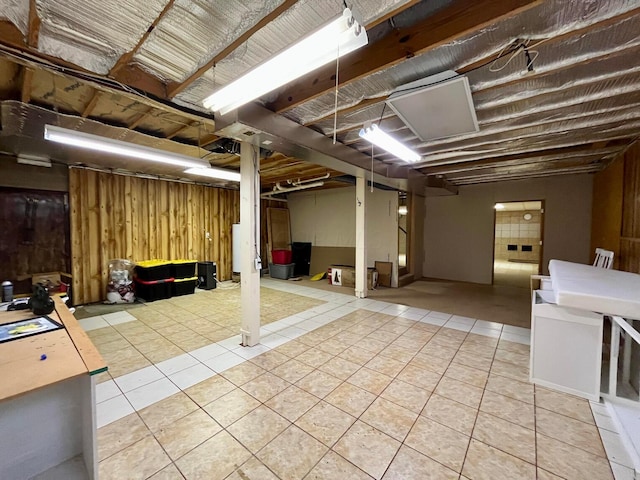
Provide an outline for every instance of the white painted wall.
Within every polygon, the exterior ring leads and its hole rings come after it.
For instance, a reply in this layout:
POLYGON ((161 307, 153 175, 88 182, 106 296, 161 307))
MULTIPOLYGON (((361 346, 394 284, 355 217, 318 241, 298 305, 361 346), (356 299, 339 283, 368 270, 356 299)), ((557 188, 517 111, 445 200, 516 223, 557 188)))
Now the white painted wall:
MULTIPOLYGON (((298 192, 288 195, 288 206, 290 213, 292 241, 299 242, 311 242, 314 246, 337 247, 355 247, 355 208, 356 202, 355 186, 314 192, 298 192)), ((393 282, 397 287, 397 256, 398 252, 397 237, 398 222, 397 217, 398 199, 397 192, 374 189, 373 193, 367 188, 365 201, 367 222, 367 264, 372 267, 375 261, 392 261, 394 265, 393 282)))
POLYGON ((545 200, 543 251, 543 269, 546 274, 549 259, 559 259, 588 264, 590 256, 591 205, 593 176, 589 175, 566 175, 536 179, 476 185, 460 188, 458 196, 426 197, 425 202, 424 253, 423 275, 427 277, 490 284, 492 275, 494 220, 494 204, 500 202, 535 200, 545 200))

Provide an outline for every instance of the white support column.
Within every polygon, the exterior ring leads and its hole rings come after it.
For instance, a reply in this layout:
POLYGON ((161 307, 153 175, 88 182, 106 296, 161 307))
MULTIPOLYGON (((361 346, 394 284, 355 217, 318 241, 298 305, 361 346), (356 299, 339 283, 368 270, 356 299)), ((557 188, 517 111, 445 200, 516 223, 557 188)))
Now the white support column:
POLYGON ((366 298, 368 293, 367 290, 367 262, 366 239, 366 179, 362 176, 357 176, 356 181, 356 251, 355 282, 355 296, 359 298, 366 298))
POLYGON ((253 346, 260 342, 260 272, 261 267, 259 263, 260 237, 259 231, 260 221, 260 198, 258 168, 259 157, 254 146, 246 142, 241 142, 240 216, 241 249, 242 253, 241 268, 241 322, 242 344, 246 346, 253 346))

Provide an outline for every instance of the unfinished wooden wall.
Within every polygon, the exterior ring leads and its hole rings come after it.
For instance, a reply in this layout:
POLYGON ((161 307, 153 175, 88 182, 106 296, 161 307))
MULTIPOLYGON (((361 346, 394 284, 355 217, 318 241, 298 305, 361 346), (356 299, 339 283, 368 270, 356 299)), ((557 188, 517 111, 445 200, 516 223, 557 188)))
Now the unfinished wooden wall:
POLYGON ((640 273, 640 142, 636 142, 623 155, 618 158, 605 170, 597 174, 594 183, 592 227, 592 250, 599 247, 615 251, 614 268, 625 271, 640 273))
POLYGON ((216 262, 218 279, 223 280, 231 278, 231 224, 239 222, 239 192, 189 184, 117 175, 82 169, 71 169, 69 177, 70 199, 72 267, 74 303, 79 304, 101 301, 105 298, 109 260, 120 258, 136 261, 159 258, 168 259, 191 259, 216 262))

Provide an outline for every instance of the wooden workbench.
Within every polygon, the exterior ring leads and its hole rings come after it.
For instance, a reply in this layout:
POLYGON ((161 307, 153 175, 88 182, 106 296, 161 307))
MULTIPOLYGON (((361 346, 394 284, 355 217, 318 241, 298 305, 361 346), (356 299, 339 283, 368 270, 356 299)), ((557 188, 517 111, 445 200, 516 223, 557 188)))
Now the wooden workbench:
MULTIPOLYGON (((0 344, 0 432, 0 479, 54 478, 77 479, 83 478, 97 479, 96 423, 95 410, 95 381, 93 375, 107 370, 104 361, 74 317, 59 298, 55 298, 56 310, 47 316, 62 324, 64 328, 5 342, 0 344), (41 360, 43 353, 47 359, 41 360)), ((0 312, 0 325, 38 316, 29 311, 0 312)))

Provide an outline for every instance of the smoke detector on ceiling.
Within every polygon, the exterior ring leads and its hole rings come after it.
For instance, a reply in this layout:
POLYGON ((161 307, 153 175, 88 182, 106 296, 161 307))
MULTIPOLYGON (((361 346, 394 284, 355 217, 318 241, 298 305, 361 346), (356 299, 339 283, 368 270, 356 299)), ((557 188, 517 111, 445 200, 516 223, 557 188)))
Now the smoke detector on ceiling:
POLYGON ((422 141, 426 141, 479 131, 478 123, 468 80, 465 76, 459 75, 453 71, 446 71, 439 74, 421 79, 398 87, 386 101, 387 104, 422 141))

